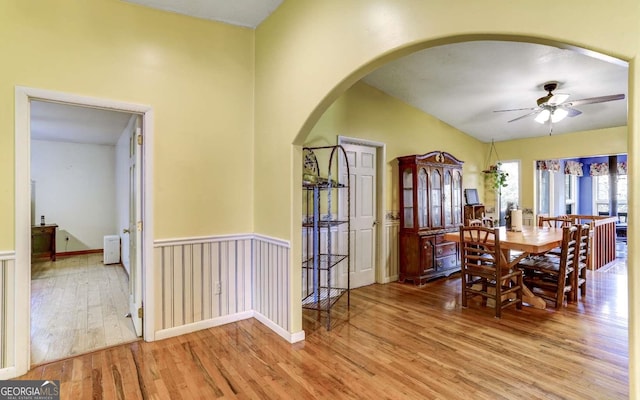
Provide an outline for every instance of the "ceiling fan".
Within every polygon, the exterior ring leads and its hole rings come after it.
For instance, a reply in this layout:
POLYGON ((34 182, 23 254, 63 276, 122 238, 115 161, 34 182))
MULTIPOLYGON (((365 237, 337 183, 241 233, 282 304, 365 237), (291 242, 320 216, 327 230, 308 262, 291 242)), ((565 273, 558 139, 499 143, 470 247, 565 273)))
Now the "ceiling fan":
POLYGON ((551 135, 553 127, 553 123, 556 123, 568 116, 574 117, 583 113, 573 107, 589 104, 625 99, 625 94, 618 94, 588 98, 566 102, 570 95, 552 92, 558 88, 558 82, 548 82, 543 85, 544 90, 548 92, 547 95, 537 99, 537 107, 500 110, 493 111, 497 112, 519 111, 530 110, 531 112, 508 121, 510 123, 531 116, 536 115, 535 120, 536 122, 549 125, 549 134, 551 135))

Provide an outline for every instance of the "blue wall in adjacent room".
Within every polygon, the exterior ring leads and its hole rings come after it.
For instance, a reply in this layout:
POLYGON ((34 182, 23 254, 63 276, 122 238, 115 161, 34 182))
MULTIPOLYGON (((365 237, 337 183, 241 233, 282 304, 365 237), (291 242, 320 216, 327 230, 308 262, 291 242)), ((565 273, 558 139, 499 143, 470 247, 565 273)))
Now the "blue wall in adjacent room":
MULTIPOLYGON (((593 180, 589 173, 591 164, 596 163, 604 163, 608 162, 608 156, 601 156, 599 157, 579 158, 571 160, 583 163, 583 176, 578 178, 578 214, 585 215, 593 215, 594 212, 592 198, 593 184, 593 180)), ((627 162, 627 154, 622 154, 617 156, 618 158, 618 162, 627 162)))

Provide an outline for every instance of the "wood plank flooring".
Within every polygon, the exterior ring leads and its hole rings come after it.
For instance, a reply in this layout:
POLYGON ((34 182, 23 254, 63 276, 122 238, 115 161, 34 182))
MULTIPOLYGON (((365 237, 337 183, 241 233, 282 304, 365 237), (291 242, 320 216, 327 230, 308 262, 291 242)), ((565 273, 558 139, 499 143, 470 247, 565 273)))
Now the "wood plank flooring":
POLYGON ((104 265, 102 254, 88 254, 61 258, 56 261, 38 261, 32 263, 31 306, 31 364, 35 365, 134 340, 136 336, 130 319, 124 317, 128 310, 129 293, 127 273, 120 264, 104 265))
POLYGON ((339 301, 332 316, 332 330, 326 331, 324 318, 318 320, 316 311, 304 312, 305 342, 289 344, 255 319, 251 319, 151 343, 139 341, 44 365, 34 369, 20 379, 61 379, 61 398, 68 399, 195 399, 228 398, 251 399, 628 399, 628 360, 626 263, 621 261, 604 270, 589 273, 587 297, 560 310, 525 307, 520 311, 509 307, 500 320, 493 318, 491 310, 472 302, 467 309, 460 306, 460 275, 434 281, 422 287, 399 283, 377 284, 352 290, 350 310, 346 309, 346 296, 339 301))

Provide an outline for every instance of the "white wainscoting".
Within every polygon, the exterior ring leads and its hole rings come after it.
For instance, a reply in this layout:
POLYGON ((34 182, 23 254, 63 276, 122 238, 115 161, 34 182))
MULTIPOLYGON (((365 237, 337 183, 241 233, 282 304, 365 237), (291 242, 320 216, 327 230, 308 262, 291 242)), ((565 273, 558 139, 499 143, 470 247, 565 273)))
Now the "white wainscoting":
POLYGON ((399 233, 400 225, 398 220, 387 220, 384 227, 386 234, 386 243, 384 243, 383 254, 383 264, 385 268, 383 276, 383 283, 393 282, 398 280, 399 272, 399 233))
POLYGON ((15 369, 14 360, 14 354, 8 351, 10 343, 13 349, 14 338, 13 329, 15 325, 15 314, 14 310, 15 306, 14 290, 15 284, 15 252, 0 252, 0 379, 8 379, 15 369))
POLYGON ((290 244, 284 241, 257 235, 254 240, 253 255, 254 259, 252 293, 253 309, 256 313, 256 318, 274 330, 282 336, 285 332, 289 332, 290 324, 289 306, 290 300, 289 292, 290 280, 290 244))
POLYGON ((161 339, 244 319, 254 317, 291 342, 300 340, 300 333, 290 333, 289 296, 289 270, 290 246, 288 242, 263 236, 250 234, 163 240, 154 242, 154 258, 159 269, 160 293, 158 304, 161 310, 156 310, 159 325, 156 338, 161 339))

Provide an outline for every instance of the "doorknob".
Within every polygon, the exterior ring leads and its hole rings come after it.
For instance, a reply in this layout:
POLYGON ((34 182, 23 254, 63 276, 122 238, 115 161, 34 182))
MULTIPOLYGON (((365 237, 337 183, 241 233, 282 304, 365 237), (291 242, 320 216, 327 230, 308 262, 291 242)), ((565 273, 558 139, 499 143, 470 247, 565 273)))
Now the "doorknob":
POLYGON ((129 234, 130 232, 130 230, 125 228, 124 230, 123 228, 123 234, 129 234))
POLYGON ((372 226, 373 227, 377 226, 377 223, 379 223, 375 220, 374 219, 372 226))

